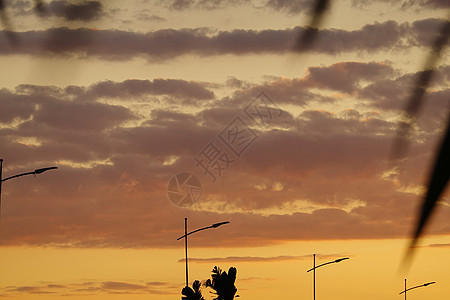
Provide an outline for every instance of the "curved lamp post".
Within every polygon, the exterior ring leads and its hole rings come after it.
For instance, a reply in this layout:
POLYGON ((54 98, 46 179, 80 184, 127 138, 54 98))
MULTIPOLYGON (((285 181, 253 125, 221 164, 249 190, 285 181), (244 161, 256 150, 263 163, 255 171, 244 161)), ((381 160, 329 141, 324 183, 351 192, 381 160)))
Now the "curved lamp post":
POLYGON ((406 300, 406 293, 407 291, 421 287, 425 287, 432 284, 433 284, 437 283, 433 281, 434 282, 429 282, 424 284, 418 285, 407 289, 406 286, 406 281, 407 281, 405 278, 405 288, 402 292, 398 293, 400 294, 404 293, 405 294, 405 298, 404 299, 406 300))
POLYGON ((230 223, 229 221, 222 222, 213 224, 209 226, 204 227, 199 229, 197 229, 188 233, 187 230, 187 218, 185 218, 185 234, 176 239, 179 240, 183 238, 185 239, 185 259, 186 279, 186 286, 190 286, 188 284, 188 263, 187 244, 187 236, 200 231, 213 228, 216 228, 222 225, 230 223))
POLYGON ((37 169, 33 171, 26 172, 11 176, 8 177, 3 179, 2 177, 2 173, 3 159, 0 159, 0 213, 1 211, 1 197, 2 183, 5 181, 19 177, 27 175, 35 175, 40 174, 46 171, 54 169, 57 169, 57 167, 49 167, 37 169))
POLYGON ((350 259, 348 257, 336 259, 336 260, 324 263, 317 266, 315 264, 315 258, 316 254, 313 254, 313 268, 312 268, 306 271, 308 272, 313 271, 313 299, 315 300, 315 270, 320 267, 330 264, 334 263, 338 263, 344 260, 350 259))

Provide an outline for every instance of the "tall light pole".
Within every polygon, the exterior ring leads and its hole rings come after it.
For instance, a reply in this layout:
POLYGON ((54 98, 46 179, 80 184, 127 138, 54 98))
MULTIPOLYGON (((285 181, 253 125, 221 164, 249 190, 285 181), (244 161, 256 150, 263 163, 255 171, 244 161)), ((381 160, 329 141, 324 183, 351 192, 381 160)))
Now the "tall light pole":
POLYGON ((316 299, 315 294, 315 270, 320 267, 330 264, 334 263, 338 263, 344 260, 350 259, 348 257, 336 259, 336 260, 324 263, 317 266, 315 264, 315 260, 316 254, 313 254, 313 268, 312 268, 306 271, 308 272, 313 271, 313 298, 314 300, 316 299))
POLYGON ((404 293, 405 295, 404 294, 404 299, 406 300, 406 293, 407 291, 421 287, 425 287, 435 283, 437 282, 430 282, 415 286, 407 289, 406 286, 406 281, 407 281, 405 278, 404 283, 405 281, 405 286, 403 291, 398 294, 400 294, 404 293))
POLYGON ((187 218, 185 218, 185 234, 176 239, 179 240, 183 238, 185 239, 185 260, 186 280, 186 286, 189 286, 188 275, 188 258, 187 243, 187 239, 188 235, 190 235, 199 231, 214 228, 216 228, 222 225, 230 223, 229 221, 226 221, 218 223, 213 224, 209 226, 204 227, 199 229, 197 229, 188 233, 187 230, 187 218))
POLYGON ((2 177, 3 159, 0 159, 0 215, 1 213, 1 197, 2 183, 5 181, 19 177, 27 175, 35 175, 40 174, 46 171, 54 169, 57 169, 57 167, 48 167, 44 168, 36 169, 33 171, 26 172, 11 176, 8 177, 3 179, 2 177))

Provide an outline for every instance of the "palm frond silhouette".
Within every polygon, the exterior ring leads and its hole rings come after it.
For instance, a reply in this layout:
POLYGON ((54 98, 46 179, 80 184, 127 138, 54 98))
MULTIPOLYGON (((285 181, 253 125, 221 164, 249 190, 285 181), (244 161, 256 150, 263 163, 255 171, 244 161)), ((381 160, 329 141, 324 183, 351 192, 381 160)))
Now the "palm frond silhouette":
MULTIPOLYGON (((426 90, 430 83, 436 66, 441 53, 448 43, 450 35, 450 16, 443 24, 440 29, 439 34, 432 44, 432 50, 427 59, 424 70, 420 73, 407 104, 405 111, 407 120, 400 125, 396 140, 394 142, 394 159, 404 157, 408 147, 407 137, 418 114, 423 104, 426 90)), ((425 228, 429 221, 436 206, 448 183, 450 175, 450 114, 448 114, 448 124, 442 140, 440 148, 436 152, 434 164, 429 174, 429 179, 426 192, 416 221, 415 227, 408 251, 405 260, 409 260, 425 228)))
POLYGON ((235 287, 235 283, 237 271, 235 267, 230 267, 228 272, 222 271, 219 267, 215 266, 212 271, 212 276, 211 274, 212 279, 208 279, 205 284, 207 287, 211 287, 214 291, 217 296, 214 300, 230 300, 234 299, 237 291, 237 288, 235 287))
POLYGON ((328 9, 329 9, 330 5, 330 0, 317 0, 314 4, 311 14, 311 20, 297 40, 293 50, 297 52, 302 52, 307 50, 311 48, 318 35, 319 31, 318 28, 322 22, 325 14, 328 9))
POLYGON ((187 286, 182 289, 182 300, 204 300, 204 299, 200 290, 201 285, 200 281, 196 280, 195 280, 192 285, 192 288, 187 286))
POLYGON ((450 116, 449 116, 445 135, 443 139, 439 150, 436 156, 427 187, 426 193, 423 199, 415 230, 405 259, 409 260, 419 239, 435 208, 448 183, 450 176, 450 116))
MULTIPOLYGON (((399 124, 396 137, 393 143, 393 153, 392 157, 396 160, 401 159, 405 157, 409 145, 407 137, 409 136, 414 124, 423 104, 427 89, 431 82, 440 57, 444 49, 448 45, 450 34, 450 14, 443 23, 438 33, 431 46, 431 50, 426 60, 423 70, 419 73, 405 108, 404 118, 399 124)), ((408 251, 405 260, 408 260, 412 254, 436 206, 448 183, 450 175, 450 148, 449 144, 450 134, 450 113, 447 127, 442 140, 441 147, 436 151, 434 164, 430 172, 426 193, 423 198, 421 208, 418 215, 408 251)), ((319 33, 318 27, 322 21, 326 12, 330 9, 330 1, 326 0, 316 0, 313 7, 311 20, 303 33, 299 36, 294 48, 294 51, 300 52, 305 51, 312 47, 319 33)))

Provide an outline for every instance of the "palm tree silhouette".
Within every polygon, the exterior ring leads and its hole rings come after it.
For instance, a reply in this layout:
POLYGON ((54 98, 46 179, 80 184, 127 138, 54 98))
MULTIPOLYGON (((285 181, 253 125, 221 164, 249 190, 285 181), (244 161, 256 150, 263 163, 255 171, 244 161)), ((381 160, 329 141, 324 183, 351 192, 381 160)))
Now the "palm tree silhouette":
POLYGON ((182 300, 204 300, 204 299, 200 290, 201 283, 197 280, 195 280, 192 285, 192 289, 191 287, 187 286, 182 289, 182 300))
POLYGON ((227 272, 221 270, 219 267, 215 266, 212 271, 213 274, 211 276, 213 280, 209 279, 205 282, 206 287, 211 287, 215 292, 217 296, 214 300, 233 300, 237 291, 237 289, 234 284, 235 284, 236 276, 237 271, 235 267, 230 267, 227 275, 227 272))

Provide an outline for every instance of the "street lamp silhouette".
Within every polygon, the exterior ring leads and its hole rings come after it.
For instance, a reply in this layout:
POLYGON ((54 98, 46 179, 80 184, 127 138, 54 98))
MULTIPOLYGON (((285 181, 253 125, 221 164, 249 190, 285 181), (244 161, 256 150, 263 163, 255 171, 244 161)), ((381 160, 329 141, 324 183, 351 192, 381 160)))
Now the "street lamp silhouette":
POLYGON ((405 288, 402 292, 398 293, 400 294, 404 293, 405 294, 404 299, 406 300, 406 293, 407 291, 421 287, 425 287, 432 284, 437 283, 433 281, 434 282, 429 282, 424 284, 418 285, 407 289, 406 287, 406 283, 407 279, 403 280, 405 281, 405 288))
POLYGON ((1 212, 1 199, 2 183, 5 181, 19 177, 27 175, 35 175, 40 174, 46 171, 54 169, 57 169, 57 167, 49 167, 37 169, 33 171, 21 173, 16 175, 10 176, 6 178, 3 179, 2 177, 3 159, 0 159, 0 214, 1 212))
POLYGON ((344 260, 350 259, 348 257, 336 259, 336 260, 324 263, 317 266, 315 264, 315 258, 316 254, 313 254, 313 268, 312 268, 306 271, 308 272, 313 271, 313 299, 315 300, 315 270, 320 267, 330 264, 334 263, 338 263, 344 260))
POLYGON ((187 230, 187 218, 185 218, 185 234, 176 239, 179 240, 183 238, 185 238, 185 259, 186 279, 186 286, 189 286, 188 281, 188 263, 187 244, 187 236, 200 231, 203 230, 214 228, 216 228, 222 225, 230 223, 229 221, 222 222, 213 224, 209 226, 204 227, 199 229, 197 229, 188 233, 187 230))

